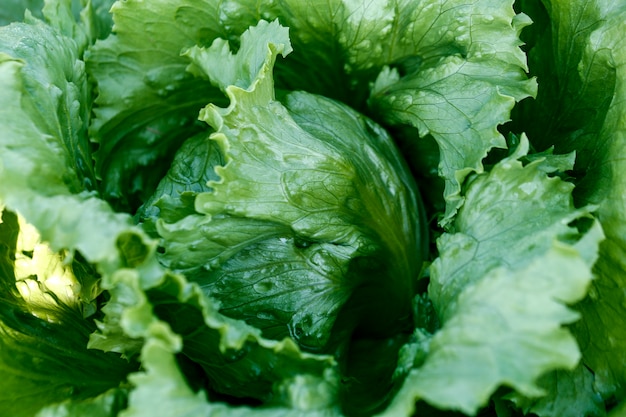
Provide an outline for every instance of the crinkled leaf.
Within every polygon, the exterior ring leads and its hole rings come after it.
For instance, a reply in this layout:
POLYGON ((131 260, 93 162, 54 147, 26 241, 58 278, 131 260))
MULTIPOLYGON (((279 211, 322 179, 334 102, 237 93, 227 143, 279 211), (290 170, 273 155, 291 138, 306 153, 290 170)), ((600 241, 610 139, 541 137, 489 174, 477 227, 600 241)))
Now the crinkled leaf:
POLYGON ((107 313, 98 333, 92 335, 91 347, 99 347, 117 340, 117 345, 110 347, 129 356, 135 355, 153 339, 166 340, 172 352, 179 352, 204 370, 210 389, 222 394, 252 398, 292 406, 289 396, 282 392, 283 386, 288 389, 293 378, 298 379, 300 375, 319 382, 312 385, 311 390, 323 387, 331 395, 336 389, 335 363, 333 357, 303 354, 291 339, 275 341, 262 338, 259 330, 242 322, 228 318, 219 313, 215 304, 204 295, 196 285, 187 283, 182 276, 165 274, 152 259, 133 270, 120 270, 102 284, 110 290, 111 300, 105 309, 107 313))
MULTIPOLYGON (((141 207, 136 217, 142 224, 143 229, 151 234, 156 235, 156 220, 160 218, 167 223, 174 223, 190 215, 195 213, 195 197, 198 193, 210 190, 206 182, 220 178, 215 174, 214 167, 225 163, 217 143, 209 138, 209 134, 202 132, 186 140, 177 153, 165 177, 161 179, 154 193, 141 207)), ((185 231, 191 240, 196 240, 189 235, 199 232, 199 228, 185 231)), ((199 262, 190 260, 188 264, 197 265, 199 262)), ((195 257, 195 254, 186 258, 195 257)), ((228 234, 222 235, 226 238, 228 234)), ((231 228, 230 232, 235 232, 231 228)))
POLYGON ((444 234, 438 242, 440 255, 431 267, 432 280, 429 292, 439 316, 443 321, 454 309, 456 296, 491 269, 502 265, 514 269, 522 266, 552 247, 555 237, 566 242, 577 238, 579 234, 576 228, 569 224, 589 213, 589 208, 575 209, 572 197, 573 185, 556 177, 549 177, 545 171, 546 167, 544 160, 538 158, 524 167, 518 159, 526 154, 529 142, 523 137, 521 144, 513 154, 496 165, 488 175, 482 175, 472 179, 465 195, 466 200, 471 201, 457 214, 453 227, 456 233, 444 234))
POLYGON ((242 29, 260 19, 277 18, 289 28, 294 51, 289 60, 277 63, 276 80, 280 88, 301 89, 341 100, 359 109, 366 107, 380 121, 394 125, 408 125, 418 128, 421 136, 432 135, 441 149, 440 175, 446 180, 445 197, 448 203, 443 220, 446 224, 462 202, 460 187, 466 175, 473 171, 482 172, 481 161, 492 147, 505 147, 504 138, 496 131, 499 125, 509 120, 509 114, 515 102, 536 93, 536 82, 527 79, 525 57, 520 48, 519 31, 531 22, 523 15, 515 15, 511 2, 475 1, 426 1, 380 0, 364 2, 340 1, 323 2, 286 0, 259 5, 254 1, 225 1, 221 10, 224 27, 242 29), (368 105, 364 102, 373 83, 368 105))
POLYGON ((5 209, 0 226, 0 245, 4 256, 0 260, 2 267, 0 275, 0 370, 2 377, 0 384, 0 414, 15 416, 31 416, 44 406, 65 400, 73 401, 86 399, 119 385, 127 373, 134 369, 133 364, 121 359, 117 355, 86 349, 89 334, 96 329, 92 321, 83 318, 83 309, 66 301, 74 301, 64 293, 63 280, 68 284, 76 283, 71 277, 59 276, 58 254, 52 254, 39 243, 39 250, 45 250, 44 254, 37 254, 38 247, 34 247, 32 264, 25 267, 23 257, 24 242, 33 241, 31 228, 19 222, 17 216, 5 209), (19 291, 16 283, 25 283, 20 275, 24 274, 26 268, 40 280, 19 291), (40 257, 47 257, 46 262, 35 262, 40 257), (55 264, 51 270, 50 263, 55 264), (56 257, 56 261, 48 262, 56 257))
POLYGON ((535 380, 544 373, 556 368, 574 368, 581 358, 576 341, 570 332, 562 328, 563 324, 572 322, 580 316, 562 304, 576 301, 583 296, 591 277, 590 268, 573 249, 556 243, 553 249, 522 269, 513 272, 504 268, 493 269, 477 283, 464 290, 457 299, 455 312, 445 322, 441 330, 433 336, 429 346, 429 353, 422 366, 411 371, 390 406, 382 415, 409 415, 415 400, 422 399, 442 409, 456 409, 468 414, 473 414, 488 401, 499 385, 508 385, 530 397, 545 393, 535 380))
POLYGON ((25 11, 28 10, 35 16, 41 17, 41 10, 43 6, 43 0, 5 0, 0 11, 0 26, 9 24, 9 23, 22 21, 25 16, 25 11))
POLYGON ((127 394, 125 390, 114 388, 100 395, 81 401, 66 401, 62 403, 46 407, 38 412, 36 417, 71 417, 78 416, 101 417, 117 417, 120 411, 126 407, 126 398, 127 394))
POLYGON ((194 77, 184 70, 190 61, 181 55, 182 51, 194 45, 210 42, 222 33, 216 9, 218 2, 175 1, 171 0, 145 1, 117 2, 113 7, 114 34, 91 49, 88 54, 88 67, 98 86, 94 121, 90 131, 100 147, 96 155, 96 171, 101 179, 103 196, 120 208, 133 209, 148 198, 165 172, 174 152, 184 140, 207 127, 196 123, 198 112, 207 102, 223 102, 223 95, 208 82, 194 77))
POLYGON ((97 40, 105 37, 110 33, 112 25, 112 20, 109 11, 115 0, 44 0, 44 6, 42 11, 43 16, 48 24, 76 42, 82 55, 86 48, 97 40))
POLYGON ((136 386, 129 397, 129 408, 120 413, 120 417, 147 417, 161 414, 180 417, 226 416, 293 417, 332 417, 341 415, 334 407, 318 408, 311 405, 324 400, 323 393, 316 384, 320 381, 308 381, 303 377, 295 377, 293 382, 290 386, 292 399, 296 408, 273 406, 258 407, 254 408, 245 406, 232 406, 219 402, 208 402, 204 391, 194 392, 188 385, 178 366, 172 346, 160 339, 152 339, 145 344, 142 353, 142 361, 145 365, 144 371, 131 376, 131 380, 136 386))
POLYGON ((413 15, 415 22, 428 21, 429 25, 419 25, 411 20, 403 21, 408 30, 397 32, 403 55, 398 56, 399 62, 395 68, 386 67, 377 78, 369 100, 370 106, 387 123, 394 125, 410 125, 418 129, 420 136, 431 135, 438 143, 440 150, 439 174, 445 179, 444 197, 447 203, 442 223, 446 225, 463 201, 459 186, 470 172, 483 172, 482 160, 493 147, 505 147, 504 139, 496 128, 509 119, 509 114, 515 102, 536 93, 536 83, 525 76, 526 64, 518 38, 519 30, 530 22, 524 15, 514 15, 512 8, 489 1, 468 2, 464 1, 446 2, 432 1, 414 3, 413 15))
POLYGON ((116 35, 97 47, 90 61, 93 74, 101 86, 96 121, 92 130, 103 147, 98 165, 108 198, 125 200, 155 186, 139 170, 144 166, 154 167, 177 147, 170 131, 189 125, 199 100, 220 101, 213 90, 179 69, 186 63, 178 52, 195 44, 206 45, 220 37, 239 43, 238 36, 260 20, 278 19, 289 28, 295 51, 291 59, 278 63, 276 77, 278 87, 293 90, 302 89, 344 101, 359 109, 365 108, 370 85, 384 66, 400 67, 403 77, 380 76, 371 99, 372 114, 390 123, 407 123, 420 129, 422 135, 432 132, 446 153, 440 172, 447 179, 448 217, 461 203, 458 187, 464 176, 472 170, 481 171, 480 161, 491 147, 505 145, 495 128, 506 120, 515 101, 535 93, 535 84, 524 77, 525 58, 519 47, 518 30, 529 22, 520 16, 515 17, 511 6, 487 0, 477 2, 432 0, 424 2, 385 0, 364 3, 335 0, 330 2, 298 1, 261 2, 246 0, 198 3, 161 0, 152 2, 136 1, 119 3, 114 9, 116 35), (133 152, 136 156, 119 163, 106 156, 118 152, 133 152), (406 96, 416 102, 407 113, 406 96), (155 33, 156 44, 142 33, 155 33), (135 21, 141 21, 145 31, 136 30, 135 21), (468 157, 459 156, 458 151, 468 153, 468 157), (134 138, 122 143, 123 136, 134 138), (391 103, 390 97, 400 98, 391 103))
POLYGON ((577 151, 577 161, 573 173, 578 183, 575 195, 579 202, 599 204, 597 215, 606 234, 594 272, 598 277, 580 307, 584 319, 575 328, 583 352, 584 362, 594 373, 596 380, 595 386, 605 396, 616 395, 622 399, 626 393, 626 363, 623 353, 626 349, 625 295, 621 288, 625 287, 626 210, 624 172, 626 168, 623 155, 626 135, 623 79, 626 75, 623 64, 626 56, 624 37, 626 10, 623 3, 600 0, 591 2, 547 0, 542 4, 527 1, 520 4, 541 24, 527 32, 530 46, 529 59, 531 71, 541 79, 552 80, 541 89, 536 102, 527 102, 521 109, 519 124, 528 128, 530 137, 539 149, 553 145, 557 153, 577 151))
POLYGON ((491 173, 479 175, 469 183, 466 194, 466 205, 459 211, 454 224, 455 234, 443 234, 438 243, 440 256, 432 265, 429 293, 443 325, 431 338, 423 365, 411 370, 386 415, 397 415, 410 412, 416 399, 422 399, 440 408, 452 408, 471 414, 486 403, 499 385, 506 385, 528 396, 542 395, 544 390, 536 383, 537 378, 549 371, 562 368, 573 369, 581 356, 572 333, 561 326, 578 320, 579 315, 564 305, 575 303, 584 297, 592 277, 591 269, 602 233, 597 223, 584 235, 567 224, 587 215, 587 210, 574 208, 571 196, 572 186, 555 177, 548 177, 537 161, 524 166, 516 159, 525 154, 528 144, 524 139, 516 153, 493 167, 491 173))
POLYGON ((96 309, 96 298, 100 293, 98 282, 98 274, 92 266, 78 259, 73 259, 67 251, 53 252, 47 243, 42 242, 38 232, 32 225, 26 223, 23 218, 18 217, 18 225, 20 232, 11 259, 14 266, 13 273, 15 280, 14 284, 24 299, 31 313, 41 318, 55 321, 54 310, 59 302, 79 312, 85 317, 92 315, 96 309))
POLYGON ((0 28, 0 92, 2 103, 12 103, 0 109, 0 124, 4 127, 0 140, 0 200, 8 209, 16 211, 35 228, 21 227, 20 232, 32 234, 35 229, 46 244, 42 244, 37 237, 23 236, 17 239, 11 255, 3 260, 4 283, 2 297, 2 350, 2 415, 31 415, 41 407, 67 399, 78 400, 97 395, 119 384, 135 365, 114 354, 86 349, 89 336, 97 326, 83 316, 93 314, 92 301, 100 292, 96 285, 99 274, 124 265, 117 243, 119 233, 132 228, 130 216, 114 213, 107 204, 88 193, 93 177, 86 128, 89 112, 89 98, 83 65, 79 59, 76 43, 40 21, 32 20, 28 24, 20 23, 0 28), (21 294, 16 289, 16 278, 26 278, 19 282, 21 294), (88 263, 98 263, 94 269, 88 263))
MULTIPOLYGON (((333 358, 329 356, 316 356, 302 353, 292 339, 288 338, 278 341, 272 341, 261 338, 259 330, 240 321, 228 319, 217 312, 214 306, 205 303, 202 294, 193 287, 195 292, 186 291, 192 295, 186 299, 181 291, 178 295, 170 293, 177 288, 170 283, 150 291, 148 295, 156 313, 160 318, 167 321, 175 332, 182 337, 183 342, 182 353, 204 369, 209 379, 208 385, 215 391, 233 396, 255 398, 271 403, 279 403, 288 406, 296 406, 282 389, 290 389, 289 384, 301 377, 310 379, 312 384, 317 379, 317 386, 313 386, 309 389, 321 390, 329 404, 335 404, 337 384, 333 358)), ((314 404, 316 399, 309 400, 314 404)))
POLYGON ((89 120, 90 103, 83 62, 78 54, 75 42, 38 20, 34 20, 30 24, 18 23, 0 28, 0 64, 2 68, 2 103, 16 103, 10 106, 3 106, 0 115, 4 131, 2 143, 5 147, 10 140, 14 141, 15 149, 3 152, 5 169, 18 171, 17 167, 21 165, 21 185, 46 189, 49 194, 55 193, 61 187, 77 192, 94 185, 95 180, 91 165, 91 150, 86 133, 86 127, 89 120), (29 151, 32 162, 17 154, 29 151), (35 183, 38 178, 45 178, 46 186, 35 183))
POLYGON ((520 409, 526 414, 531 413, 540 417, 602 417, 606 415, 606 408, 602 398, 595 389, 594 384, 595 378, 591 371, 581 363, 573 370, 559 370, 546 374, 538 381, 538 385, 546 391, 546 395, 538 398, 525 398, 517 395, 511 398, 520 409))

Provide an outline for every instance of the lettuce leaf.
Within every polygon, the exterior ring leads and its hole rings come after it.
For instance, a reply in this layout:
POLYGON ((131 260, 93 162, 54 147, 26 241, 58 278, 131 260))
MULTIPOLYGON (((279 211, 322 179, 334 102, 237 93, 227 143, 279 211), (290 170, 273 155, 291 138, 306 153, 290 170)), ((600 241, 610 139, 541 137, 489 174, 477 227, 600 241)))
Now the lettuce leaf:
POLYGON ((0 274, 0 370, 3 376, 0 386, 0 412, 5 415, 22 416, 31 416, 44 406, 65 400, 78 401, 87 400, 111 388, 117 389, 128 373, 135 369, 135 364, 120 358, 116 355, 86 348, 89 337, 96 327, 93 321, 84 318, 86 311, 80 304, 81 283, 76 280, 81 264, 76 260, 63 268, 61 254, 52 254, 49 248, 38 240, 35 232, 12 212, 3 209, 0 227, 0 247, 2 251, 2 270, 0 274))
POLYGON ((8 0, 3 5, 3 7, 0 11, 0 26, 23 20, 25 16, 25 11, 28 10, 36 16, 41 17, 41 9, 43 6, 43 0, 8 0))
POLYGON ((504 138, 496 128, 507 121, 514 102, 536 94, 535 80, 528 80, 525 74, 527 67, 518 39, 519 31, 530 22, 524 14, 514 15, 512 9, 489 1, 467 2, 415 2, 410 15, 415 17, 405 20, 406 29, 399 25, 389 36, 397 36, 402 52, 381 71, 373 86, 369 102, 371 108, 387 123, 393 125, 407 125, 417 128, 421 137, 429 135, 438 143, 440 152, 439 174, 445 181, 444 198, 447 206, 440 222, 445 226, 463 202, 460 185, 471 172, 483 172, 482 160, 492 148, 506 147, 504 138), (417 25, 418 21, 427 21, 429 25, 417 25))
POLYGON ((575 322, 580 316, 569 307, 583 298, 592 279, 591 268, 596 259, 597 246, 603 235, 597 222, 582 232, 571 226, 572 222, 589 216, 589 208, 575 209, 571 195, 573 186, 557 177, 547 176, 551 164, 538 159, 524 166, 519 160, 528 150, 528 143, 523 136, 520 145, 514 153, 494 166, 490 172, 478 175, 469 182, 465 195, 466 203, 455 218, 454 233, 443 234, 438 241, 440 256, 432 263, 429 294, 442 326, 418 352, 426 350, 427 356, 409 371, 405 381, 389 407, 382 415, 410 415, 416 400, 421 399, 439 408, 452 408, 471 415, 486 404, 499 385, 507 386, 526 396, 537 397, 546 393, 536 383, 537 378, 552 369, 574 369, 581 357, 574 335, 562 325, 575 322))
POLYGON ((119 415, 119 412, 125 408, 127 403, 126 392, 127 391, 115 388, 108 391, 100 395, 81 401, 67 401, 46 407, 37 413, 35 417, 69 417, 81 415, 87 415, 95 417, 113 417, 119 415))
POLYGON ((561 370, 546 374, 538 381, 538 385, 547 392, 545 396, 534 398, 515 396, 508 396, 525 414, 532 413, 539 416, 565 417, 586 416, 606 416, 606 407, 601 396, 594 388, 594 374, 586 367, 581 362, 573 371, 561 370))
POLYGON ((536 102, 522 107, 519 123, 529 126, 529 136, 539 149, 553 144, 557 152, 577 151, 577 162, 573 172, 577 185, 575 196, 581 204, 589 203, 598 204, 597 214, 607 237, 601 247, 599 259, 594 268, 595 280, 587 298, 578 306, 584 318, 574 327, 583 353, 583 361, 595 374, 594 388, 606 398, 613 396, 624 398, 626 379, 623 351, 626 347, 626 336, 622 330, 625 326, 624 293, 619 289, 624 287, 625 252, 624 168, 624 144, 623 62, 626 51, 622 35, 626 10, 622 4, 598 0, 593 2, 546 1, 541 4, 534 2, 522 3, 542 24, 530 31, 528 36, 532 41, 529 57, 531 70, 540 78, 555 80, 541 90, 536 102))
POLYGON ((132 393, 129 399, 129 407, 120 413, 120 417, 145 417, 155 415, 155 413, 165 413, 171 416, 247 416, 252 415, 262 417, 266 416, 297 417, 295 416, 326 417, 341 416, 340 412, 334 407, 327 408, 318 406, 329 399, 324 396, 324 387, 315 379, 310 381, 303 377, 296 377, 287 394, 296 407, 290 408, 277 405, 264 407, 232 406, 219 402, 207 402, 206 397, 200 393, 194 392, 188 385, 178 366, 170 346, 161 339, 155 339, 146 343, 143 349, 142 354, 145 370, 130 377, 137 388, 132 393))
POLYGON ((117 208, 133 211, 150 196, 167 169, 174 151, 188 138, 202 131, 208 131, 207 125, 196 123, 199 110, 209 102, 223 102, 223 94, 207 81, 198 80, 185 70, 189 60, 181 55, 181 51, 194 45, 209 42, 223 33, 218 21, 215 2, 158 0, 150 2, 138 1, 118 2, 113 6, 114 34, 87 51, 86 58, 90 75, 97 81, 98 94, 95 100, 94 118, 89 132, 98 144, 95 169, 101 182, 101 194, 117 208), (139 29, 136 22, 141 22, 139 29))

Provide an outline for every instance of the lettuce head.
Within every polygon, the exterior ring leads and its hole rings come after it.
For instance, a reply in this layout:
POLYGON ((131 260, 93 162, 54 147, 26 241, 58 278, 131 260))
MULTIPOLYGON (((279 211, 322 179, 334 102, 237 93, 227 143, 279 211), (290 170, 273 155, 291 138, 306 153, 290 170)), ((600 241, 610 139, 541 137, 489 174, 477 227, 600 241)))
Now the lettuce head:
POLYGON ((620 416, 626 403, 626 187, 624 183, 626 6, 606 0, 425 0, 319 1, 185 0, 8 0, 0 12, 0 379, 0 415, 23 417, 99 416, 118 417, 251 416, 318 417, 455 415, 508 416, 620 416))

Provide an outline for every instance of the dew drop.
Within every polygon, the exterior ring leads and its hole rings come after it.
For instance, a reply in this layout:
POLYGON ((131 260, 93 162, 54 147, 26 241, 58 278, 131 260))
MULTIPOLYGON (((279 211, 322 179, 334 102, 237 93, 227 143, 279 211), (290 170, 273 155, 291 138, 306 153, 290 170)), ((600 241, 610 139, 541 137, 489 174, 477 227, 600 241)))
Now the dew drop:
POLYGON ((309 247, 314 243, 309 240, 304 239, 302 238, 298 238, 298 237, 294 239, 294 245, 296 248, 303 249, 309 248, 309 247))
POLYGON ((368 50, 372 47, 372 43, 369 39, 365 39, 357 44, 356 47, 359 49, 366 50, 368 50))
POLYGON ((256 317, 261 320, 273 321, 277 319, 276 318, 271 312, 265 311, 261 311, 256 314, 256 317))
POLYGON ((154 69, 156 70, 151 70, 146 73, 144 77, 144 81, 148 86, 153 87, 154 87, 159 84, 159 81, 160 69, 158 70, 154 69))
POLYGON ((237 361, 241 359, 248 353, 246 349, 241 349, 239 350, 230 350, 226 352, 225 352, 223 357, 225 362, 230 363, 237 361))
POLYGON ((254 290, 258 293, 261 294, 265 294, 271 291, 274 287, 273 283, 270 281, 261 281, 253 285, 254 290))

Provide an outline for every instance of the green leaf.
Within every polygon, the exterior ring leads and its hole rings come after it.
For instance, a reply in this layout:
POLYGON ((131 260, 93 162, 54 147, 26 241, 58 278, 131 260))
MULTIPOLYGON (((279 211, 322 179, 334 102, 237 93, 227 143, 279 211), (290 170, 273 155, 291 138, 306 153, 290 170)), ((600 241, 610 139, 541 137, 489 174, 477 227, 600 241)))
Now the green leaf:
POLYGON ((606 411, 604 401, 594 387, 594 376, 590 370, 580 363, 573 371, 560 370, 545 375, 538 381, 538 385, 546 391, 547 395, 537 398, 526 398, 515 396, 511 398, 518 407, 526 414, 531 413, 540 417, 583 417, 588 416, 601 417, 606 415, 606 411))
POLYGON ((3 250, 2 267, 0 275, 0 368, 3 377, 0 383, 0 414, 16 416, 31 416, 43 407, 63 401, 79 401, 94 396, 119 385, 135 366, 116 355, 86 348, 89 335, 96 328, 92 321, 83 317, 84 312, 79 303, 80 299, 69 286, 78 284, 59 263, 60 254, 54 254, 34 237, 32 228, 19 221, 17 216, 5 210, 0 225, 0 246, 3 250), (25 262, 25 252, 33 253, 31 262, 25 262), (35 275, 38 281, 22 276, 27 273, 35 275), (29 250, 33 242, 37 242, 33 250, 29 250))
MULTIPOLYGON (((167 223, 174 223, 188 216, 196 213, 194 207, 196 194, 210 190, 206 182, 219 179, 214 170, 215 166, 224 165, 224 158, 216 142, 210 139, 208 134, 203 132, 187 139, 177 152, 167 173, 160 181, 154 193, 140 208, 136 216, 145 231, 152 235, 157 235, 157 220, 161 219, 167 223)), ((199 232, 200 229, 192 228, 186 231, 190 240, 196 240, 190 236, 199 232)), ((197 265, 198 261, 192 261, 196 254, 188 254, 189 264, 197 265)))
POLYGON ((485 404, 500 385, 506 385, 523 394, 531 397, 542 395, 544 391, 535 381, 544 373, 557 369, 573 369, 581 358, 577 343, 570 331, 561 327, 578 319, 580 315, 563 304, 573 304, 584 297, 592 277, 591 267, 596 258, 598 242, 603 238, 597 222, 584 234, 567 224, 588 215, 588 209, 574 209, 571 197, 572 186, 555 177, 546 176, 539 159, 524 166, 517 159, 526 153, 529 144, 524 138, 515 153, 494 166, 490 173, 478 175, 469 182, 465 195, 466 202, 454 221, 454 234, 444 234, 438 241, 440 256, 431 266, 431 281, 429 293, 442 325, 429 342, 428 353, 423 364, 410 371, 403 386, 384 415, 409 415, 416 399, 422 399, 439 408, 455 409, 471 415, 485 404))
POLYGON ((215 416, 249 416, 268 417, 272 416, 285 417, 332 417, 341 415, 334 407, 320 408, 311 407, 311 402, 323 400, 323 388, 317 380, 309 381, 302 377, 295 377, 293 382, 288 388, 297 408, 291 408, 276 406, 255 407, 239 406, 232 406, 219 402, 208 402, 205 393, 201 391, 195 392, 187 384, 184 377, 181 373, 171 345, 161 339, 156 338, 148 341, 145 345, 142 352, 142 361, 145 365, 145 369, 141 372, 131 376, 131 380, 136 386, 129 398, 129 408, 120 413, 120 417, 145 417, 161 414, 178 417, 215 416))
POLYGON ((536 82, 527 78, 525 56, 520 48, 519 31, 531 22, 523 15, 514 15, 511 1, 507 4, 485 0, 470 2, 464 0, 450 1, 431 0, 427 1, 380 0, 367 2, 334 1, 324 2, 298 0, 259 5, 252 1, 225 1, 222 11, 225 27, 243 29, 261 19, 277 18, 288 27, 294 51, 288 60, 277 63, 276 76, 277 86, 291 90, 305 90, 343 101, 358 109, 368 108, 368 112, 380 122, 397 126, 409 125, 418 128, 420 136, 432 135, 441 149, 439 173, 445 180, 445 196, 447 204, 442 222, 446 225, 463 201, 459 188, 467 174, 483 171, 482 160, 492 147, 505 147, 505 140, 497 131, 498 126, 508 121, 510 112, 515 102, 536 94, 536 82))
POLYGON ((575 209, 571 195, 574 185, 557 177, 549 177, 545 171, 547 165, 544 158, 536 159, 525 166, 518 160, 528 152, 528 141, 523 137, 520 145, 513 154, 496 165, 488 175, 482 175, 471 179, 464 198, 471 203, 460 210, 452 226, 456 233, 444 234, 438 242, 440 256, 431 266, 432 281, 429 292, 440 318, 444 320, 456 306, 452 301, 468 286, 479 280, 492 268, 503 266, 514 268, 520 267, 543 253, 551 247, 555 238, 568 242, 579 237, 579 231, 569 223, 589 214, 591 207, 575 209), (515 242, 515 251, 509 247, 515 242))
POLYGON ((533 43, 529 53, 531 71, 541 78, 555 80, 548 82, 535 103, 528 103, 522 108, 520 123, 529 127, 529 136, 539 149, 553 145, 557 153, 577 151, 577 161, 573 173, 577 182, 576 198, 581 204, 592 203, 598 205, 597 215, 608 238, 601 246, 599 259, 593 270, 597 278, 580 308, 584 319, 574 327, 583 353, 583 361, 596 375, 595 387, 606 397, 614 395, 619 399, 626 395, 626 363, 622 354, 626 349, 626 335, 621 329, 626 327, 625 294, 619 289, 626 286, 624 275, 626 254, 624 197, 626 188, 622 174, 626 169, 623 156, 626 133, 623 79, 626 75, 623 65, 626 54, 622 33, 626 28, 624 21, 626 10, 623 4, 600 0, 589 2, 544 1, 544 7, 534 2, 525 2, 520 6, 543 24, 527 34, 533 43))
MULTIPOLYGON (((193 373, 196 383, 206 380, 207 387, 214 394, 257 399, 288 407, 299 407, 300 402, 305 401, 304 407, 333 407, 337 381, 335 360, 331 357, 303 353, 290 338, 275 342, 261 337, 260 330, 224 316, 218 312, 218 306, 204 295, 197 285, 188 283, 182 276, 165 273, 154 260, 153 256, 149 256, 148 261, 132 270, 120 270, 103 280, 103 286, 109 290, 111 298, 104 310, 106 314, 105 319, 100 323, 98 332, 91 336, 90 346, 118 351, 128 356, 135 356, 156 340, 167 343, 169 353, 176 353, 181 361, 193 361, 193 367, 201 370, 193 373), (293 384, 297 385, 301 377, 310 382, 294 395, 303 395, 302 399, 293 398, 290 388, 293 384), (317 396, 322 388, 327 394, 322 397, 317 396)), ((143 367, 150 367, 142 353, 141 359, 143 367)))
POLYGON ((114 388, 100 395, 81 401, 66 401, 62 403, 46 407, 38 412, 36 417, 69 417, 78 416, 103 417, 117 417, 120 411, 126 407, 126 392, 120 389, 114 388))
POLYGON ((238 36, 260 20, 278 19, 289 28, 295 51, 290 59, 278 63, 276 73, 277 86, 291 90, 305 90, 341 100, 358 109, 365 109, 369 86, 385 66, 401 68, 404 75, 383 81, 388 70, 383 71, 370 98, 371 112, 381 121, 418 126, 421 136, 432 133, 445 153, 439 170, 447 181, 446 196, 450 203, 446 213, 448 219, 462 202, 459 195, 459 185, 469 172, 482 170, 481 160, 493 146, 504 146, 503 138, 496 132, 497 125, 506 122, 515 101, 534 94, 537 85, 525 77, 525 58, 519 47, 518 32, 529 23, 523 16, 515 16, 511 7, 487 0, 469 3, 463 0, 415 2, 388 0, 364 3, 345 2, 287 1, 264 3, 240 0, 201 4, 160 0, 153 2, 135 1, 120 3, 114 8, 116 35, 97 46, 88 62, 100 86, 99 107, 92 131, 102 146, 97 170, 103 176, 106 198, 119 201, 123 208, 133 196, 145 201, 142 191, 156 186, 141 174, 143 167, 160 167, 176 147, 171 131, 190 128, 200 98, 196 91, 205 91, 202 100, 220 103, 220 97, 208 85, 198 84, 180 70, 185 61, 179 52, 196 44, 203 46, 220 37, 239 44, 238 36), (134 26, 138 20, 158 41, 153 43, 134 26), (113 158, 106 156, 119 150, 125 155, 133 152, 134 158, 113 158), (416 104, 407 109, 407 96, 416 104), (458 156, 458 152, 467 152, 467 157, 458 156), (134 138, 120 142, 123 136, 134 138))
POLYGON ((122 209, 134 210, 152 194, 159 180, 165 173, 174 153, 184 140, 201 131, 207 131, 207 126, 196 123, 199 110, 208 102, 223 102, 223 95, 207 81, 195 78, 185 70, 190 61, 180 53, 193 45, 207 43, 222 34, 215 2, 178 1, 170 0, 146 1, 135 0, 116 3, 112 9, 114 24, 114 34, 87 52, 88 70, 97 84, 97 95, 94 112, 95 116, 90 132, 99 147, 96 157, 96 170, 102 182, 101 191, 105 199, 122 209))
POLYGON ((87 47, 93 44, 97 39, 101 39, 110 33, 112 25, 112 20, 108 11, 116 0, 44 0, 44 5, 42 12, 45 21, 64 35, 74 40, 78 45, 79 50, 82 55, 87 47))
POLYGON ((369 101, 372 110, 379 113, 385 122, 392 125, 409 125, 417 128, 421 137, 432 136, 438 143, 440 152, 439 175, 444 178, 446 207, 441 220, 442 225, 448 224, 455 212, 464 203, 460 185, 471 172, 483 172, 482 160, 491 149, 505 147, 505 140, 498 131, 498 126, 508 121, 510 112, 516 101, 536 94, 536 82, 527 79, 525 57, 520 49, 519 30, 530 23, 526 15, 514 15, 511 7, 489 1, 468 2, 464 1, 446 2, 433 1, 416 3, 412 11, 414 19, 405 21, 406 31, 398 29, 401 54, 397 56, 398 62, 383 69, 374 83, 369 101), (429 25, 417 25, 412 22, 427 21, 429 25))
POLYGON ((55 308, 59 302, 81 313, 85 318, 96 312, 96 298, 100 293, 97 273, 90 265, 77 259, 73 259, 69 251, 53 252, 47 243, 42 242, 38 232, 33 226, 26 223, 23 218, 18 216, 18 227, 20 231, 16 244, 9 259, 14 266, 12 273, 15 280, 15 285, 24 299, 29 311, 38 317, 54 321, 55 308))
POLYGON ((0 63, 2 74, 2 101, 16 105, 5 106, 0 113, 0 119, 6 132, 2 144, 6 146, 9 140, 15 141, 17 148, 3 152, 5 168, 26 164, 20 168, 24 178, 20 183, 33 182, 39 177, 46 179, 48 191, 53 194, 60 187, 76 192, 91 188, 95 185, 95 178, 91 166, 91 150, 86 133, 87 124, 89 120, 90 102, 83 63, 78 55, 75 43, 40 21, 35 20, 29 24, 20 23, 0 28, 0 63), (27 149, 36 165, 27 164, 23 157, 15 158, 14 154, 27 149))
POLYGON ((312 408, 316 400, 323 401, 320 406, 325 406, 336 403, 337 380, 335 362, 332 357, 302 353, 292 339, 288 338, 278 341, 268 340, 261 337, 259 330, 240 321, 229 319, 218 313, 216 306, 204 301, 204 296, 194 285, 186 288, 171 280, 163 285, 149 291, 148 296, 156 314, 159 318, 168 322, 177 335, 181 335, 183 342, 182 353, 196 364, 200 365, 207 375, 211 389, 223 394, 243 398, 255 398, 267 402, 289 406, 296 406, 299 400, 294 400, 289 393, 290 385, 297 382, 300 378, 310 379, 312 386, 308 388, 303 387, 302 395, 312 395, 313 391, 307 393, 307 389, 316 391, 323 396, 309 399, 312 408))
POLYGON ((9 24, 13 22, 19 22, 24 20, 26 10, 29 10, 34 15, 41 18, 41 10, 43 6, 43 0, 7 0, 3 2, 3 6, 0 10, 0 26, 9 24))

